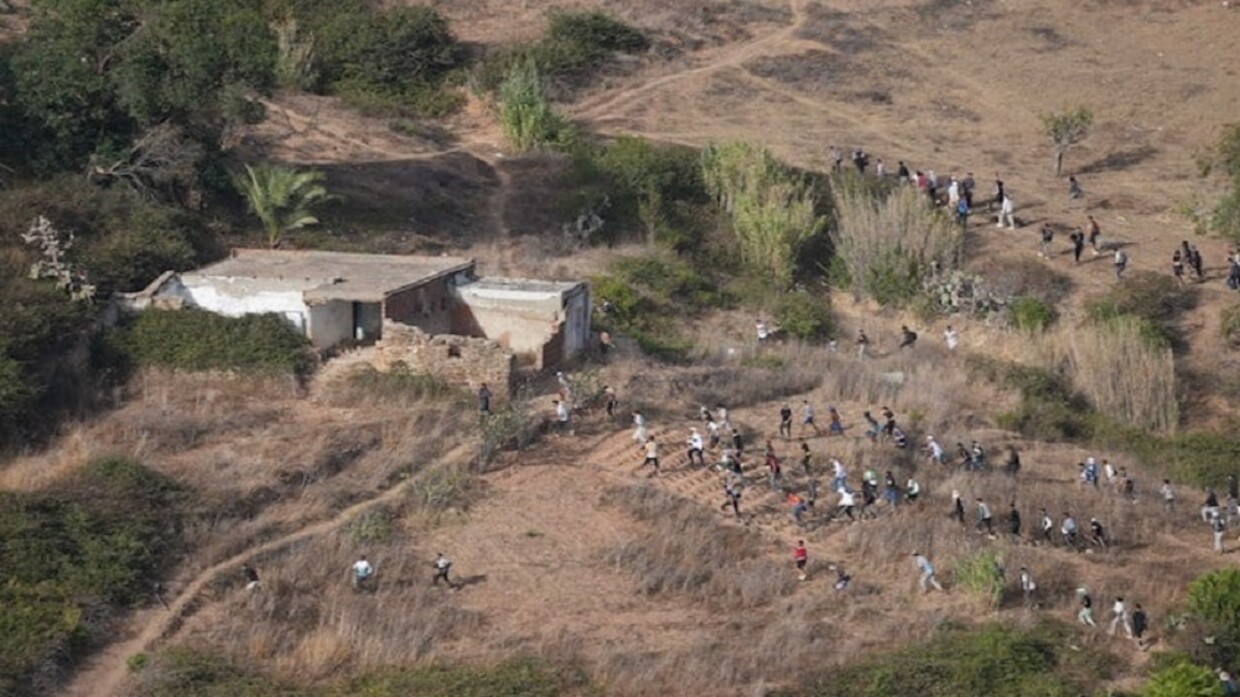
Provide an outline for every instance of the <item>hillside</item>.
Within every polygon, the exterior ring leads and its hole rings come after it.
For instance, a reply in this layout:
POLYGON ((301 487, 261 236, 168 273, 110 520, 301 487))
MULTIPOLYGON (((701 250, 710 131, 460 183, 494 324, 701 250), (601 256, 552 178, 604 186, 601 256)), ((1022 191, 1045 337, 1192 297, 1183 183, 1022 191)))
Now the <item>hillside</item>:
MULTIPOLYGON (((440 71, 421 81, 369 82, 348 71, 383 64, 347 51, 342 9, 307 15, 300 27, 319 36, 318 83, 247 86, 263 117, 244 124, 165 105, 160 118, 189 134, 213 133, 229 167, 261 162, 318 171, 333 198, 316 211, 318 224, 287 231, 287 247, 476 257, 486 275, 592 280, 595 300, 619 308, 594 320, 616 336, 617 350, 564 366, 580 391, 572 435, 554 432, 555 377, 531 374, 505 416, 524 425, 519 434, 480 424, 474 397, 427 376, 367 371, 365 347, 290 367, 201 372, 143 362, 124 326, 90 344, 87 367, 39 367, 84 319, 53 296, 18 279, 33 253, 9 239, 2 246, 7 306, 0 360, 0 501, 0 561, 58 558, 45 584, 9 575, 10 626, 30 633, 0 656, 0 695, 298 695, 887 695, 1199 695, 1221 688, 1211 669, 1240 670, 1240 640, 1226 619, 1240 604, 1224 587, 1210 616, 1195 579, 1236 565, 1235 514, 1219 555, 1198 510, 1210 486, 1225 500, 1228 476, 1240 476, 1235 301, 1225 284, 1235 237, 1197 233, 1184 211, 1220 194, 1222 184, 1200 172, 1240 107, 1233 60, 1240 9, 1213 1, 846 0, 524 1, 405 2, 435 9, 451 36, 411 9, 421 42, 443 42, 440 71), (883 235, 908 189, 871 177, 877 161, 978 180, 975 212, 952 243, 951 262, 1005 308, 952 313, 937 305, 940 253, 909 261, 909 277, 883 285, 886 255, 848 266, 845 227, 883 235), (699 149, 733 141, 764 147, 773 158, 772 191, 807 191, 818 236, 772 266, 743 246, 741 220, 699 149), (543 57, 548 107, 571 124, 529 151, 513 146, 500 79, 522 65, 505 51, 543 57), (109 487, 91 502, 89 478, 109 461, 135 468, 124 486, 155 481, 171 492, 159 549, 131 534, 109 487), (725 506, 723 448, 707 449, 707 467, 685 463, 700 406, 725 405, 746 441, 739 520, 725 506), (866 470, 920 483, 922 495, 853 522, 834 511, 831 459, 845 462, 853 488, 866 470), (577 54, 547 38, 549 17, 600 9, 625 25, 589 24, 592 35, 627 47, 577 54), (1083 104, 1094 121, 1057 176, 1040 116, 1083 104), (1033 544, 1040 510, 1105 526, 1109 545, 1033 544), (1146 642, 1106 633, 1116 597, 1149 613, 1146 642), (1080 482, 1079 467, 1091 457, 1132 474, 1136 494, 1080 482), (868 439, 863 414, 890 407, 911 445, 868 439), (997 230, 985 202, 997 177, 1014 199, 1019 228, 997 230), (640 409, 660 445, 661 472, 650 477, 630 423, 640 409), (1097 219, 1105 252, 1074 263, 1067 233, 1097 219), (1168 280, 1181 239, 1201 249, 1202 283, 1168 280), (829 176, 831 150, 869 152, 867 177, 829 176), (829 406, 841 414, 843 434, 806 433, 799 420, 804 399, 825 428, 829 406), (932 559, 946 593, 919 593, 914 551, 932 559), (348 569, 363 554, 378 570, 370 593, 351 589, 348 569), (986 447, 990 469, 967 472, 953 455, 974 440, 986 447), (6 390, 10 363, 40 380, 41 396, 6 390), (1200 691, 1155 691, 1171 669, 1206 682, 1200 691), (865 228, 847 206, 850 193, 890 218, 865 228), (819 500, 797 521, 786 500, 813 483, 819 500), (455 586, 432 585, 436 554, 450 557, 455 586), (1097 629, 1078 624, 1080 587, 1090 590, 1097 629), (773 486, 761 453, 769 439, 784 469, 773 486), (618 410, 609 418, 594 397, 604 384, 616 388, 618 410), (994 510, 995 536, 974 525, 978 499, 994 510), (923 450, 930 435, 948 450, 948 464, 932 463, 923 450), (569 236, 592 213, 603 221, 598 237, 569 236), (805 540, 809 578, 798 580, 792 549, 805 540), (65 571, 103 554, 108 575, 65 571), (758 345, 755 320, 780 325, 777 340, 758 345), (779 408, 794 409, 794 438, 779 437, 779 408), (1166 477, 1177 486, 1176 510, 1166 511, 1159 488, 1166 477), (1039 586, 1028 603, 1017 584, 1026 566, 1039 586), (1043 224, 1057 228, 1049 257, 1038 256, 1043 224), (1007 534, 1010 505, 1023 516, 1022 539, 1007 534), (257 569, 262 587, 247 591, 241 565, 257 569), (1129 258, 1122 281, 1111 270, 1115 249, 1129 258), (898 349, 902 325, 917 331, 916 345, 898 349), (954 491, 966 502, 963 522, 950 517, 954 491), (1010 447, 1020 453, 1020 472, 1003 471, 1010 447), (943 345, 948 325, 959 331, 959 349, 943 345), (1068 196, 1067 174, 1080 180, 1084 196, 1068 196), (139 563, 109 547, 147 550, 139 563)), ((196 266, 232 246, 266 242, 237 192, 215 192, 209 156, 195 175, 129 199, 120 178, 75 195, 82 167, 98 167, 106 148, 35 157, 5 135, 0 228, 23 233, 32 211, 79 232, 91 281, 126 291, 151 271, 196 266)), ((0 123, 33 127, 9 108, 27 95, 20 61, 3 73, 0 123)), ((0 16, 4 41, 19 42, 36 16, 20 1, 0 16)), ((148 133, 123 82, 105 107, 134 120, 129 138, 148 133)), ((953 228, 946 216, 914 211, 910 230, 953 228)), ((202 101, 228 105, 230 86, 213 85, 202 101)))

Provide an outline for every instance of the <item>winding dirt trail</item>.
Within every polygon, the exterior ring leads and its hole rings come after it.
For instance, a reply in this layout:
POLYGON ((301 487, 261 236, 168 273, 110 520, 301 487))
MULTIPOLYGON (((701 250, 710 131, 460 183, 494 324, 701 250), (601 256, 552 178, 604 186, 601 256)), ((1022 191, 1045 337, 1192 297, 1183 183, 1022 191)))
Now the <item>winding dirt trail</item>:
MULTIPOLYGON (((166 607, 146 608, 129 619, 125 640, 109 644, 90 656, 75 673, 73 680, 64 687, 61 693, 64 697, 107 697, 118 693, 128 675, 127 659, 132 655, 150 650, 158 642, 174 633, 187 618, 199 609, 203 591, 214 581, 226 574, 237 572, 241 565, 261 555, 279 550, 306 539, 333 532, 353 521, 356 517, 381 505, 395 501, 406 493, 414 480, 407 480, 374 497, 351 506, 330 519, 315 523, 273 540, 253 546, 205 569, 188 581, 166 607)), ((441 458, 452 462, 465 456, 469 446, 459 445, 441 458)))

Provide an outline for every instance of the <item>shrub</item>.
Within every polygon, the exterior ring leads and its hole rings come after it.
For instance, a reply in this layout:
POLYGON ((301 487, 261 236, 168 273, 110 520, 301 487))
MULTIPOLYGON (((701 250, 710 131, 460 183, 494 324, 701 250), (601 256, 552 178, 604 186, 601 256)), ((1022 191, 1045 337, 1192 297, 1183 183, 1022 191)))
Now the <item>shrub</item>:
POLYGON ((1205 631, 1210 635, 1212 640, 1207 642, 1209 658, 1214 662, 1230 665, 1240 656, 1240 570, 1231 568, 1210 572, 1198 577, 1189 586, 1187 594, 1187 608, 1197 620, 1201 622, 1205 631))
POLYGON ((1170 276, 1149 271, 1139 271, 1125 278, 1123 283, 1114 284, 1106 293, 1086 301, 1086 310, 1090 319, 1096 322, 1103 322, 1121 315, 1131 315, 1148 320, 1168 342, 1177 338, 1173 325, 1181 313, 1193 308, 1197 300, 1194 289, 1181 289, 1170 276))
POLYGON ((956 585, 978 598, 986 608, 997 609, 1001 603, 1005 584, 1002 553, 991 550, 982 550, 962 558, 957 561, 952 571, 956 585))
POLYGON ((380 94, 400 96, 438 87, 450 71, 458 67, 464 56, 462 48, 450 31, 447 21, 435 10, 425 7, 396 7, 380 12, 368 9, 363 5, 319 16, 313 28, 317 53, 316 67, 333 91, 342 85, 364 86, 380 94))
POLYGON ((246 374, 277 375, 301 375, 310 367, 308 341, 282 317, 276 314, 250 315, 234 318, 194 309, 177 311, 150 310, 136 314, 125 322, 112 339, 122 354, 138 365, 151 365, 186 371, 228 370, 246 374))
POLYGON ((106 610, 131 605, 148 597, 151 582, 164 572, 179 549, 179 526, 185 495, 173 482, 131 460, 111 458, 92 462, 80 473, 39 494, 0 493, 0 692, 11 682, 14 695, 34 668, 57 655, 62 663, 77 656, 107 615, 106 610))
POLYGON ((745 143, 738 142, 721 145, 710 145, 703 149, 701 159, 703 178, 707 190, 729 216, 742 261, 750 266, 763 278, 770 278, 776 288, 788 288, 797 275, 807 270, 798 266, 802 250, 811 245, 825 228, 826 218, 820 209, 821 196, 814 180, 780 163, 765 149, 745 143))
POLYGON ((1233 348, 1240 348, 1240 303, 1231 307, 1223 309, 1221 313, 1221 333, 1224 340, 1233 348))
POLYGON ((1105 656, 1090 650, 1079 653, 1067 649, 1062 630, 1044 626, 1031 631, 989 625, 975 631, 943 630, 928 641, 902 650, 879 655, 830 671, 810 680, 793 694, 803 697, 886 697, 890 695, 919 695, 923 697, 958 697, 964 695, 986 695, 990 697, 1024 697, 1031 694, 1046 697, 1068 697, 1088 693, 1087 684, 1105 677, 1107 661, 1105 656))
POLYGON ((515 149, 522 152, 543 148, 567 148, 575 136, 571 123, 563 116, 554 110, 544 95, 542 78, 536 63, 529 61, 513 66, 500 88, 500 122, 506 138, 515 149))
POLYGON ((776 325, 789 335, 806 340, 822 340, 832 337, 835 333, 835 325, 831 314, 829 297, 814 295, 804 290, 780 295, 772 312, 776 325))
POLYGON ((1043 300, 1029 296, 1014 298, 1008 305, 1008 320, 1010 325, 1019 330, 1029 332, 1040 332, 1046 329, 1054 318, 1054 312, 1043 300))
POLYGON ((730 306, 734 303, 727 294, 719 290, 714 283, 701 272, 686 262, 653 255, 622 258, 613 263, 611 269, 618 277, 647 291, 655 303, 680 314, 730 306))
POLYGON ((548 29, 548 41, 579 46, 594 59, 610 51, 633 53, 644 51, 649 47, 649 40, 641 31, 600 11, 556 11, 551 13, 548 29))
POLYGON ((1182 659, 1153 673, 1141 693, 1142 697, 1220 697, 1222 693, 1218 679, 1212 670, 1182 659))
POLYGON ((709 201, 702 178, 699 152, 692 148, 676 145, 658 145, 639 137, 621 136, 611 143, 579 152, 578 169, 593 170, 606 182, 607 195, 611 204, 609 209, 622 225, 630 220, 639 224, 648 242, 660 244, 677 252, 696 250, 704 235, 702 221, 704 204, 709 201))
POLYGON ((142 674, 134 697, 351 697, 361 695, 368 697, 403 697, 407 695, 422 697, 505 697, 513 695, 548 697, 589 691, 588 679, 583 672, 572 666, 555 664, 538 658, 518 657, 493 665, 455 664, 438 664, 406 668, 390 668, 358 677, 342 678, 322 686, 298 687, 251 675, 219 658, 180 647, 162 651, 142 674))
POLYGON ((1095 417, 1089 403, 1080 395, 1074 392, 1062 377, 1042 369, 974 356, 969 358, 968 366, 973 373, 996 384, 1019 393, 1022 399, 1016 410, 998 415, 997 421, 1001 427, 1017 431, 1028 437, 1043 440, 1080 440, 1093 435, 1095 417))
POLYGON ((921 290, 924 279, 934 271, 951 269, 959 262, 962 237, 960 230, 941 210, 929 206, 924 198, 912 187, 898 187, 894 189, 847 174, 833 177, 831 187, 836 221, 830 236, 836 253, 844 261, 855 297, 870 297, 885 305, 902 306, 912 301, 921 290))

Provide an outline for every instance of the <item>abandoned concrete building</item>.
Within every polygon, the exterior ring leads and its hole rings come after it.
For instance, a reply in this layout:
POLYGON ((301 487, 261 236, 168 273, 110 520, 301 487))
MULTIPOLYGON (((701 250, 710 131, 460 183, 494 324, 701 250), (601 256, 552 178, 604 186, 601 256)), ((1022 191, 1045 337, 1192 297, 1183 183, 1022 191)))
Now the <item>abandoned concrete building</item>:
MULTIPOLYGON (((379 344, 387 363, 400 351, 391 344, 429 343, 435 337, 445 358, 464 358, 462 351, 498 350, 513 360, 541 369, 561 363, 587 347, 590 336, 590 297, 585 283, 477 277, 475 260, 456 257, 405 256, 312 251, 239 249, 223 260, 192 272, 166 273, 141 292, 127 295, 122 302, 132 309, 193 307, 230 316, 277 312, 306 335, 316 349, 328 349, 346 342, 362 345, 379 344), (487 341, 457 341, 468 337, 487 341)), ((429 355, 410 366, 434 372, 438 362, 426 364, 429 355)), ((409 353, 430 354, 422 347, 409 353)))

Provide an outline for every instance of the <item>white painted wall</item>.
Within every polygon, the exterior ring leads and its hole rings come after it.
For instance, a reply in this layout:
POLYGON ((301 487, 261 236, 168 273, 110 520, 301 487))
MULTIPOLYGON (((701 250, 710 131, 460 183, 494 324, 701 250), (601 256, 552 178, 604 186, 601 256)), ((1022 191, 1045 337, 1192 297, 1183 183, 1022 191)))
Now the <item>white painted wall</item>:
POLYGON ((342 341, 352 338, 353 332, 353 302, 333 301, 327 303, 311 305, 308 310, 310 319, 308 336, 315 347, 321 349, 329 348, 342 341))
POLYGON ((309 337, 309 310, 302 297, 303 290, 307 285, 307 281, 293 281, 219 278, 185 274, 180 277, 180 283, 169 283, 159 292, 161 297, 173 296, 180 297, 187 305, 227 316, 238 317, 249 314, 277 313, 282 315, 294 326, 309 337))

